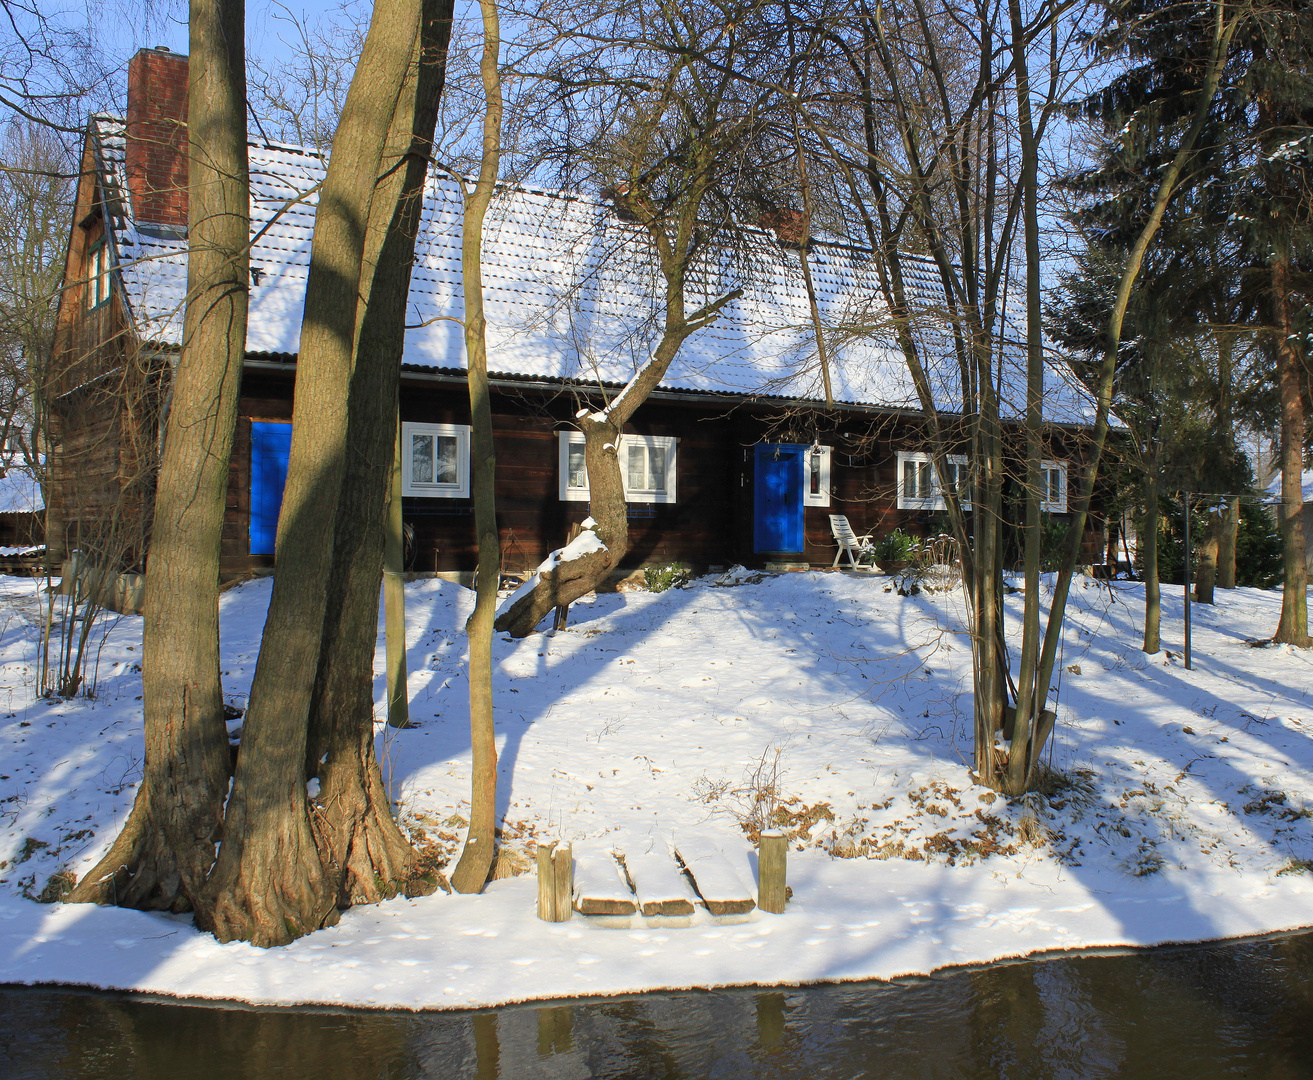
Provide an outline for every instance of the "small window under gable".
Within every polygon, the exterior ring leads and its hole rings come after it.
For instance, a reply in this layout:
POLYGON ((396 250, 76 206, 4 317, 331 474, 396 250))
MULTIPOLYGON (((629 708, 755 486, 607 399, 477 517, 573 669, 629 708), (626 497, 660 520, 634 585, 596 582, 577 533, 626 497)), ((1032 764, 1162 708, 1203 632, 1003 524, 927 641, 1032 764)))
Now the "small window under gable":
MULTIPOLYGON (((672 503, 676 501, 676 453, 678 440, 673 437, 625 434, 620 437, 618 457, 626 500, 633 503, 672 503)), ((590 501, 590 490, 585 460, 585 438, 582 432, 560 431, 559 436, 559 497, 564 501, 590 501)))
POLYGON ((86 297, 88 310, 98 308, 109 300, 111 278, 109 246, 103 237, 92 244, 88 251, 87 266, 88 277, 86 297))
POLYGON ((831 473, 832 447, 813 445, 806 453, 807 465, 805 475, 804 505, 826 507, 831 505, 831 473))
MULTIPOLYGON (((898 505, 899 509, 941 510, 947 508, 943 490, 931 453, 898 451, 898 478, 897 485, 898 505)), ((946 462, 948 484, 957 492, 963 509, 970 510, 967 460, 964 454, 948 454, 946 462)))
POLYGON ((1040 508, 1042 512, 1057 513, 1066 513, 1068 508, 1067 492, 1068 488, 1067 468, 1064 462, 1044 460, 1041 464, 1041 495, 1040 508))
POLYGON ((470 429, 469 425, 403 423, 401 458, 403 495, 448 498, 467 498, 470 492, 470 429))

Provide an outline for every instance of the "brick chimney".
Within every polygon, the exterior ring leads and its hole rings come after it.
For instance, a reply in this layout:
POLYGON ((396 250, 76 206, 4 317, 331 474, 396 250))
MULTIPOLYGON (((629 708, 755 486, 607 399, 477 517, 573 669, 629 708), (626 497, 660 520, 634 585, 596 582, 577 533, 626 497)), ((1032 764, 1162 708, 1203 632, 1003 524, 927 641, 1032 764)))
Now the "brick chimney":
POLYGON ((126 174, 134 215, 139 222, 186 229, 187 223, 188 142, 187 135, 188 92, 188 57, 160 48, 139 50, 130 61, 128 74, 126 174))

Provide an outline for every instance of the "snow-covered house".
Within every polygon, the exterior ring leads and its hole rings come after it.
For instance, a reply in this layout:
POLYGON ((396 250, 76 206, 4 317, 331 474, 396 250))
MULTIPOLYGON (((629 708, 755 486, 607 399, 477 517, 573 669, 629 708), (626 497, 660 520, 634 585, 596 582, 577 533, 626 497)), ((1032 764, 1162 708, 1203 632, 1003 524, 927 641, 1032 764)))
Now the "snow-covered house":
MULTIPOLYGON (((827 341, 834 408, 825 408, 813 324, 796 254, 764 230, 753 248, 702 274, 708 297, 740 285, 744 294, 684 346, 660 387, 638 411, 619 451, 631 506, 631 565, 678 559, 703 567, 737 562, 829 565, 835 551, 827 515, 842 512, 859 532, 930 528, 944 503, 926 454, 916 395, 883 320, 872 266, 862 250, 818 242, 811 247, 812 272, 827 341)), ((94 115, 89 123, 60 324, 68 374, 58 405, 63 420, 51 487, 52 558, 108 506, 107 484, 144 519, 150 493, 138 466, 155 438, 180 340, 186 269, 185 56, 144 49, 131 61, 127 119, 94 115), (139 393, 135 416, 111 405, 139 393)), ((499 193, 486 224, 484 269, 496 435, 499 525, 507 570, 534 567, 588 513, 581 438, 570 421, 580 406, 618 391, 649 354, 661 291, 643 233, 618 218, 608 203, 583 196, 517 187, 499 193)), ((313 151, 261 142, 250 143, 253 237, 247 353, 223 547, 225 575, 270 566, 289 443, 294 373, 322 157, 313 151)), ((461 328, 460 242, 462 194, 454 182, 429 180, 411 287, 402 379, 404 518, 414 533, 407 561, 413 570, 465 575, 474 569, 475 547, 469 484, 469 419, 461 328)), ((1054 364, 1047 379, 1049 512, 1066 512, 1068 470, 1079 460, 1080 432, 1093 421, 1093 401, 1064 365, 1054 364)), ((954 411, 958 363, 946 346, 931 370, 946 413, 954 411)), ((1005 362, 1002 391, 1014 416, 1024 400, 1023 371, 1015 355, 1005 362)), ((932 267, 913 265, 927 298, 936 293, 932 267)))
POLYGON ((5 448, 0 454, 0 570, 7 573, 31 573, 39 570, 43 548, 45 503, 40 483, 31 464, 20 455, 5 448))

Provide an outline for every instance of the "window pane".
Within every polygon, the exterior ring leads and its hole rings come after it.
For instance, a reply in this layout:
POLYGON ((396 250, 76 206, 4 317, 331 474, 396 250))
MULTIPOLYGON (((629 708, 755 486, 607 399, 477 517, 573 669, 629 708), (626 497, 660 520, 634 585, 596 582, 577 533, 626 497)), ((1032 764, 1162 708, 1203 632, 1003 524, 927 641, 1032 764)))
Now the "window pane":
POLYGON ((567 487, 582 490, 587 489, 588 483, 585 461, 585 445, 571 443, 568 447, 567 487))
POLYGON ((810 453, 809 493, 813 495, 819 495, 821 488, 821 455, 818 453, 810 453))
POLYGON ((646 470, 646 447, 640 443, 631 443, 628 448, 627 455, 627 485, 632 490, 648 490, 646 470))
POLYGON ((916 479, 917 475, 915 462, 910 460, 904 460, 903 465, 903 484, 904 496, 907 498, 913 498, 917 497, 917 492, 916 479))
POLYGON ((427 434, 417 434, 412 436, 412 482, 417 484, 432 483, 434 479, 434 436, 427 434))
POLYGON ((918 466, 918 475, 917 496, 923 498, 930 497, 933 491, 932 478, 932 464, 928 462, 920 462, 918 466))
POLYGON ((667 487, 666 477, 667 467, 667 452, 665 447, 659 446, 648 447, 648 489, 654 491, 665 491, 667 487))
POLYGON ((89 282, 87 288, 87 306, 92 309, 98 304, 97 292, 99 285, 101 247, 95 247, 90 251, 89 268, 89 282))
POLYGON ((458 481, 458 439, 454 436, 437 436, 437 454, 435 482, 443 484, 457 485, 458 481))

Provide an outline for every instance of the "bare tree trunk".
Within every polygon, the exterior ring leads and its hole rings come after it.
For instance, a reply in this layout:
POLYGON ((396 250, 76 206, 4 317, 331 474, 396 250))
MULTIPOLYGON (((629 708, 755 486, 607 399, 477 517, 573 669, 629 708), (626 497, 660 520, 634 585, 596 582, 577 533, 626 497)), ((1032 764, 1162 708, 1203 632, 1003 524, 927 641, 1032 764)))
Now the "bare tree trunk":
POLYGON ((1291 308, 1288 259, 1284 254, 1274 258, 1271 267, 1271 287, 1276 326, 1276 345, 1281 406, 1281 501, 1279 513, 1283 543, 1283 591, 1280 621, 1273 641, 1307 648, 1313 645, 1308 632, 1307 596, 1308 584, 1307 551, 1303 525, 1302 460, 1306 421, 1301 391, 1302 363, 1295 340, 1291 308))
POLYGON ((336 920, 340 875, 324 865, 307 795, 306 755, 309 719, 324 629, 342 478, 348 467, 348 410, 342 405, 350 396, 367 229, 389 131, 411 63, 421 20, 417 0, 379 0, 343 110, 317 211, 298 362, 291 451, 276 544, 276 575, 244 727, 243 745, 226 814, 224 840, 198 909, 198 924, 223 940, 244 939, 263 946, 282 944, 336 920))
POLYGON ((1234 497, 1226 499, 1226 508, 1223 514, 1219 534, 1217 565, 1217 587, 1224 589, 1234 589, 1236 585, 1236 552, 1239 524, 1239 499, 1234 497))
POLYGON ((338 507, 333 562, 318 673, 310 715, 306 775, 319 777, 321 788, 313 804, 324 864, 341 873, 337 906, 374 902, 393 896, 412 876, 414 853, 394 820, 375 754, 373 670, 384 559, 386 515, 395 472, 400 367, 404 344, 406 306, 423 194, 443 80, 452 9, 451 0, 422 0, 414 58, 397 103, 372 200, 363 265, 355 360, 348 400, 348 455, 338 507))
POLYGON ((395 435, 387 513, 384 559, 384 591, 388 716, 388 725, 397 729, 410 727, 408 702, 404 573, 404 531, 401 456, 401 427, 399 412, 394 421, 395 435))
MULTIPOLYGON (((1041 328, 1040 263, 1038 215, 1038 152, 1030 102, 1031 96, 1026 43, 1019 0, 1009 0, 1008 8, 1012 31, 1018 126, 1021 145, 1021 167, 1018 181, 1022 188, 1026 282, 1027 362, 1025 490, 1024 559, 1025 583, 1022 648, 1017 683, 1018 690, 1003 791, 1012 797, 1022 794, 1027 788, 1034 758, 1042 747, 1034 746, 1038 720, 1046 702, 1039 694, 1035 678, 1041 637, 1039 595, 1042 549, 1040 501, 1044 382, 1044 347, 1041 328)), ((1060 609, 1050 616, 1061 619, 1060 609)))
POLYGON ((495 851, 497 766, 492 693, 492 640, 500 573, 500 546, 496 519, 495 460, 487 364, 486 329, 481 268, 483 224, 499 175, 503 105, 499 73, 500 33, 496 0, 479 0, 485 38, 480 68, 485 97, 480 176, 473 192, 466 197, 462 239, 462 269, 464 286, 467 380, 471 409, 472 487, 478 550, 476 606, 466 626, 470 645, 469 688, 472 761, 471 815, 466 843, 450 880, 455 892, 479 893, 488 879, 495 851))
POLYGON ((192 907, 210 869, 220 834, 229 776, 229 759, 219 669, 218 593, 220 541, 245 344, 248 297, 249 185, 247 166, 244 0, 192 0, 190 11, 188 222, 189 226, 188 288, 183 340, 158 476, 146 582, 143 663, 145 770, 133 810, 120 838, 69 898, 178 911, 192 907))

